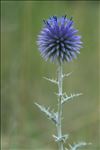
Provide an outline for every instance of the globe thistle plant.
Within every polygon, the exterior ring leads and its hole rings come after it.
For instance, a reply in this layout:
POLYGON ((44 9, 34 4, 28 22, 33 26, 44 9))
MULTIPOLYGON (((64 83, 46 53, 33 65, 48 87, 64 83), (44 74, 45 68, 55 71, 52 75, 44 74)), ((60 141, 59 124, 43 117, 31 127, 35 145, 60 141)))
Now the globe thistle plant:
POLYGON ((63 63, 65 62, 69 62, 76 58, 78 56, 76 55, 80 53, 80 48, 82 47, 81 36, 77 35, 78 31, 75 27, 74 29, 74 21, 72 20, 72 16, 69 20, 66 16, 59 17, 53 16, 54 17, 50 17, 48 20, 44 20, 44 24, 43 28, 40 33, 38 37, 38 41, 37 41, 40 53, 41 53, 42 57, 46 60, 50 59, 51 62, 57 62, 57 69, 58 73, 57 80, 52 79, 48 78, 45 77, 45 79, 57 85, 58 89, 57 98, 58 96, 58 107, 56 112, 53 108, 51 111, 49 107, 45 107, 37 103, 35 103, 40 110, 44 113, 45 113, 48 118, 56 125, 57 133, 58 134, 54 135, 53 136, 58 145, 58 149, 61 150, 77 150, 79 147, 87 145, 87 143, 83 142, 81 142, 71 145, 68 143, 69 145, 68 149, 65 145, 65 143, 69 137, 69 135, 67 134, 63 134, 62 131, 62 122, 63 106, 67 101, 71 100, 75 97, 82 95, 82 93, 74 93, 70 95, 68 95, 65 93, 63 93, 63 79, 64 77, 68 77, 71 73, 63 74, 63 63))

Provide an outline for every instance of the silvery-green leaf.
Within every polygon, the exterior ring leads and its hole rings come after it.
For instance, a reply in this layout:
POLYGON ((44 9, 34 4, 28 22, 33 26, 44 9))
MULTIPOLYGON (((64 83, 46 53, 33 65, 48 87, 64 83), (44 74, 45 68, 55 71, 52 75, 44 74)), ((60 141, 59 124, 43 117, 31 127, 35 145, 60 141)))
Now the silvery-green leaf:
POLYGON ((55 84, 58 84, 58 81, 56 80, 45 77, 43 78, 55 84))
POLYGON ((70 76, 72 73, 73 72, 68 72, 70 73, 64 74, 63 73, 62 78, 70 76))
POLYGON ((53 135, 54 138, 56 142, 63 141, 65 143, 68 138, 69 135, 67 134, 65 135, 61 135, 63 136, 59 137, 55 135, 53 135))
POLYGON ((62 104, 74 98, 75 97, 77 97, 84 94, 81 93, 73 94, 72 93, 69 97, 65 92, 62 97, 62 104))
POLYGON ((40 105, 37 103, 34 104, 40 109, 40 110, 46 114, 46 116, 56 124, 57 124, 58 120, 58 113, 53 111, 53 109, 51 112, 49 106, 48 108, 44 108, 46 107, 40 105))
POLYGON ((71 144, 70 147, 71 149, 69 150, 78 150, 78 148, 88 145, 92 144, 91 143, 81 142, 79 143, 76 144, 76 143, 72 146, 71 144))

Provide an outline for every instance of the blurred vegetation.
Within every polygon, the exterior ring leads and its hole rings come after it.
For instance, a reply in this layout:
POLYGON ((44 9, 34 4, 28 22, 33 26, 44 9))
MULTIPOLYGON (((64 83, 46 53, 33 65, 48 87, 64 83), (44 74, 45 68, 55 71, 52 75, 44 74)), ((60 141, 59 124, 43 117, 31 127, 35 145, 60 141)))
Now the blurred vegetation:
POLYGON ((93 144, 82 149, 83 150, 99 150, 100 148, 99 141, 100 143, 100 133, 99 110, 100 104, 99 97, 100 99, 99 90, 100 79, 99 76, 99 54, 100 45, 99 41, 100 35, 100 3, 96 1, 2 1, 1 4, 1 45, 2 50, 1 53, 1 77, 2 115, 2 120, 1 124, 2 130, 2 150, 57 150, 57 146, 53 140, 52 135, 56 132, 55 128, 51 122, 42 114, 39 111, 34 104, 36 101, 41 104, 42 104, 56 108, 57 99, 54 92, 57 92, 57 88, 43 79, 44 76, 51 77, 56 77, 56 65, 44 61, 41 57, 36 44, 37 37, 42 27, 42 20, 47 18, 53 15, 61 16, 66 14, 69 17, 73 16, 75 23, 75 27, 78 28, 83 38, 84 46, 79 57, 71 63, 64 65, 64 70, 67 74, 67 72, 73 71, 72 75, 64 81, 64 90, 69 94, 74 92, 80 92, 84 93, 84 95, 65 105, 64 109, 63 132, 70 134, 69 143, 81 141, 91 142, 93 144))

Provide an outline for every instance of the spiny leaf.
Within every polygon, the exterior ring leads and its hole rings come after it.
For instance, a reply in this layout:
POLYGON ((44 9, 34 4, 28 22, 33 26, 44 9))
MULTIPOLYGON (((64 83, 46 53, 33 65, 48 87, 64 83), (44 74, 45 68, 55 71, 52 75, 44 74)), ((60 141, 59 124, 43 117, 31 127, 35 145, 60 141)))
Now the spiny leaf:
POLYGON ((42 77, 45 79, 55 84, 58 84, 58 81, 56 80, 45 77, 42 77))
POLYGON ((49 106, 48 108, 44 108, 46 107, 40 105, 37 103, 34 104, 40 109, 40 110, 46 114, 46 116, 56 124, 58 123, 58 113, 53 111, 53 109, 51 112, 49 106))
POLYGON ((56 142, 63 141, 65 143, 68 138, 68 134, 64 135, 61 135, 63 136, 59 137, 55 135, 52 136, 54 137, 56 142))
POLYGON ((84 94, 81 93, 73 94, 72 93, 69 97, 65 92, 62 97, 62 104, 66 102, 67 101, 71 100, 72 98, 77 97, 84 94))
POLYGON ((76 144, 76 142, 73 146, 69 145, 71 149, 69 150, 78 150, 78 148, 83 146, 90 145, 92 143, 81 142, 79 143, 76 144))
POLYGON ((64 74, 63 73, 62 78, 70 76, 72 73, 71 71, 70 73, 64 74))

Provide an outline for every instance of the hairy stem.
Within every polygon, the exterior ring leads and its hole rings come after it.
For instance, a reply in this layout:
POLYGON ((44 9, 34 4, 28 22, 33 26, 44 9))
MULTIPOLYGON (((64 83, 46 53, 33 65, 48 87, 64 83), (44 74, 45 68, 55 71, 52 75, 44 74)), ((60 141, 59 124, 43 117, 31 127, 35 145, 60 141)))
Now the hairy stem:
MULTIPOLYGON (((58 97, 59 95, 58 102, 58 119, 57 130, 58 138, 61 139, 62 135, 62 102, 61 104, 62 96, 62 86, 63 82, 61 81, 63 81, 62 74, 62 65, 60 64, 58 68, 58 97)), ((61 140, 59 140, 58 143, 59 150, 64 150, 63 143, 63 141, 61 140)))

